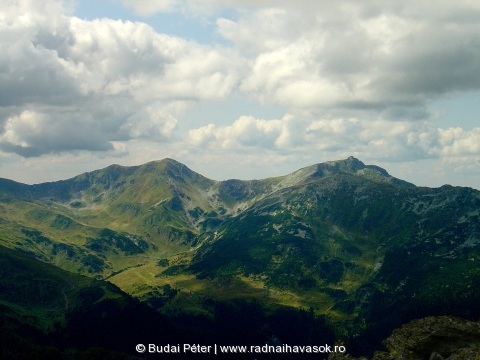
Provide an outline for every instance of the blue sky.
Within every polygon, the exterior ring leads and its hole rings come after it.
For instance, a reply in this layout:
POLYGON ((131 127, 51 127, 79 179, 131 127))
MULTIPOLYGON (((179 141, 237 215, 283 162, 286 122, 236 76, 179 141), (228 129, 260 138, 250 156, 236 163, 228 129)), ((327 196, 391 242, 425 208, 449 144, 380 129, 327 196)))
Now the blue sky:
MULTIPOLYGON (((125 6, 119 1, 107 0, 99 1, 85 0, 75 2, 73 14, 78 17, 90 20, 101 18, 105 18, 144 22, 153 27, 157 32, 188 39, 201 43, 224 43, 223 39, 215 33, 215 26, 214 19, 210 19, 205 17, 200 18, 192 14, 187 14, 183 12, 159 12, 143 16, 135 13, 132 9, 125 6)), ((225 11, 221 16, 226 16, 225 11)))
POLYGON ((480 126, 480 94, 477 90, 476 92, 470 92, 459 94, 455 94, 445 98, 432 102, 430 106, 435 111, 439 113, 438 121, 436 121, 439 126, 445 128, 453 126, 459 126, 467 130, 471 130, 480 126))
POLYGON ((112 164, 133 165, 167 157, 175 158, 198 172, 218 180, 230 178, 250 179, 282 175, 311 164, 354 156, 367 163, 384 167, 393 175, 422 186, 439 186, 446 183, 480 188, 480 6, 470 1, 440 2, 433 8, 427 0, 389 2, 344 0, 337 2, 306 0, 243 0, 108 0, 102 1, 14 0, 0 10, 0 40, 3 51, 0 57, 0 176, 31 184, 66 178, 112 164))

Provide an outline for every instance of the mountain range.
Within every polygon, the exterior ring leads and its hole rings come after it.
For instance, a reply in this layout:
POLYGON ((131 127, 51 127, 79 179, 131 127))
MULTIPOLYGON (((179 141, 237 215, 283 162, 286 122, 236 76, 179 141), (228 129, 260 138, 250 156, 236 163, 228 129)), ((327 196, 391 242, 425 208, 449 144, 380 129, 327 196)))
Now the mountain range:
MULTIPOLYGON (((90 301, 89 306, 101 307, 100 302, 113 298, 124 303, 147 305, 179 334, 187 333, 194 338, 205 330, 219 342, 223 342, 222 318, 235 318, 248 311, 256 313, 262 328, 249 342, 275 338, 281 341, 303 341, 282 333, 282 321, 291 320, 289 324, 311 324, 311 332, 303 337, 312 341, 314 330, 322 329, 325 339, 342 339, 356 355, 371 354, 394 329, 412 320, 432 316, 447 315, 472 320, 480 319, 480 266, 480 190, 447 185, 437 188, 419 187, 391 176, 383 169, 350 157, 344 160, 316 164, 283 176, 259 180, 210 180, 171 158, 131 167, 114 165, 66 180, 30 185, 0 178, 0 243, 11 260, 4 272, 0 302, 8 320, 26 324, 44 332, 63 326, 78 332, 81 326, 73 327, 72 312, 82 301, 83 288, 99 288, 103 290, 84 290, 105 294, 90 301), (57 272, 52 281, 38 284, 13 270, 19 262, 37 270, 28 272, 57 272), (53 297, 49 300, 32 300, 36 306, 21 302, 29 293, 22 294, 17 284, 26 281, 28 286, 53 297), (41 305, 46 301, 54 310, 56 321, 45 321, 48 307, 41 305)), ((246 322, 245 327, 260 326, 246 322)), ((241 338, 243 332, 232 332, 241 338)))

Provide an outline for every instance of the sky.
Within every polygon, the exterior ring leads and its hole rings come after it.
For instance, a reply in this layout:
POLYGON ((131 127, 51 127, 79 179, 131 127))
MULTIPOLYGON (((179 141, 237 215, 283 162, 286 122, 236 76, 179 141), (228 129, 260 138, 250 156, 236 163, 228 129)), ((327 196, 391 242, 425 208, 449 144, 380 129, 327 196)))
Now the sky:
POLYGON ((0 0, 0 176, 29 184, 64 179, 113 164, 136 165, 169 157, 212 179, 255 179, 284 175, 309 165, 355 156, 366 163, 383 167, 392 175, 420 186, 438 187, 444 184, 480 188, 480 2, 472 0, 405 1, 351 0, 101 0, 0 0))

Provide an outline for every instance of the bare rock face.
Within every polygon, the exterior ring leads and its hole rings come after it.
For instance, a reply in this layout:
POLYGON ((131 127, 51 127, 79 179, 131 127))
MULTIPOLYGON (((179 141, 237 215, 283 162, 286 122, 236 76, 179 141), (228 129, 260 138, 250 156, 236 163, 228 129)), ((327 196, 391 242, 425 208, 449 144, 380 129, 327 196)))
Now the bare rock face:
MULTIPOLYGON (((389 352, 376 352, 371 360, 480 360, 480 323, 449 316, 440 316, 438 317, 428 317, 423 319, 415 320, 393 331, 392 335, 383 342, 389 352)), ((328 360, 363 360, 364 358, 357 359, 347 354, 332 354, 328 360)))
POLYGON ((428 360, 476 359, 471 357, 466 358, 461 355, 460 351, 466 354, 466 350, 474 350, 480 357, 480 323, 468 321, 458 318, 441 316, 439 317, 430 317, 423 319, 413 321, 394 331, 393 333, 384 343, 392 356, 399 360, 403 359, 408 360, 417 360, 430 359, 428 360))

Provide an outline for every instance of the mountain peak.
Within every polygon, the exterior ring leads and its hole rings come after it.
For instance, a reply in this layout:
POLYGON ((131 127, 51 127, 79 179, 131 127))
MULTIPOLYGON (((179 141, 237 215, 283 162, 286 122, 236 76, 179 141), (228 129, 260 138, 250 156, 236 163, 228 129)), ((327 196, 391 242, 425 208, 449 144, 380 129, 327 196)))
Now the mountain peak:
POLYGON ((315 172, 311 175, 318 176, 324 176, 334 174, 348 174, 358 176, 373 181, 410 187, 414 187, 415 185, 400 179, 398 179, 392 176, 384 169, 375 165, 367 165, 360 160, 350 155, 347 159, 326 162, 315 165, 315 172))
POLYGON ((372 181, 383 183, 388 183, 410 187, 416 186, 403 180, 398 179, 392 176, 384 169, 375 165, 367 165, 360 160, 350 155, 348 158, 341 160, 329 161, 305 167, 285 176, 276 187, 281 188, 291 186, 305 182, 311 181, 312 179, 341 174, 359 177, 372 181))
MULTIPOLYGON (((347 157, 349 158, 343 160, 331 161, 324 163, 326 165, 330 167, 338 170, 342 172, 354 173, 355 174, 360 174, 364 173, 366 169, 373 171, 381 175, 386 177, 390 177, 390 174, 384 169, 378 166, 374 165, 367 165, 360 160, 352 156, 347 157)), ((318 165, 323 165, 322 163, 318 165)))
POLYGON ((349 156, 348 158, 344 160, 330 161, 325 163, 326 165, 337 168, 342 171, 350 172, 354 173, 367 167, 363 162, 356 158, 352 156, 349 156))

